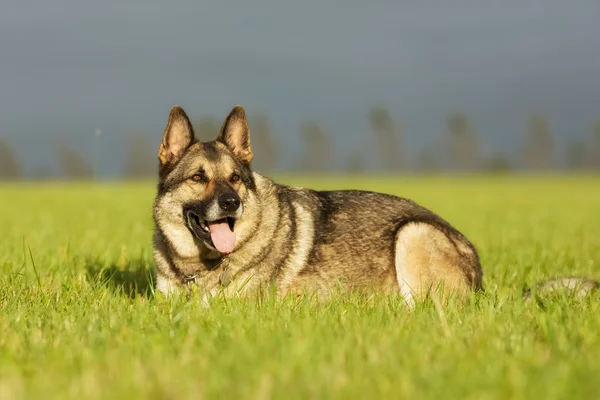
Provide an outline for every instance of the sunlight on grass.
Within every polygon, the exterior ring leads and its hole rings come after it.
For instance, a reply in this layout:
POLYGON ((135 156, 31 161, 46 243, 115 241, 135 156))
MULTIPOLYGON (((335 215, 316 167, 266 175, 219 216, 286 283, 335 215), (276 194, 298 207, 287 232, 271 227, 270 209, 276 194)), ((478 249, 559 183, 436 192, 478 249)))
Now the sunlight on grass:
POLYGON ((600 298, 580 300, 561 295, 543 304, 525 304, 520 298, 521 289, 540 280, 561 275, 584 275, 600 278, 600 181, 594 177, 446 178, 400 179, 287 177, 284 182, 322 189, 371 189, 408 197, 439 213, 469 237, 479 249, 484 269, 486 293, 473 295, 468 303, 440 306, 429 300, 410 313, 398 299, 377 294, 372 296, 346 295, 321 305, 308 299, 250 301, 214 299, 210 308, 201 307, 196 298, 166 300, 153 294, 152 233, 151 208, 154 184, 107 184, 1 185, 3 233, 0 251, 0 398, 292 398, 597 398, 600 370, 600 298))

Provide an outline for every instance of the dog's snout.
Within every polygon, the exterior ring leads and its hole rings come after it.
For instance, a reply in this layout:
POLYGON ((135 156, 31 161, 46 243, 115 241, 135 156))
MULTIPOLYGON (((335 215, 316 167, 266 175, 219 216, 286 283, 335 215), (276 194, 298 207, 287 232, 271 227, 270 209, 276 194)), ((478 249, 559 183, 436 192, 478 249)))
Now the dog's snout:
POLYGON ((240 197, 235 193, 231 192, 229 193, 225 193, 220 196, 218 201, 219 205, 222 210, 232 212, 230 211, 235 211, 239 208, 240 204, 240 197))

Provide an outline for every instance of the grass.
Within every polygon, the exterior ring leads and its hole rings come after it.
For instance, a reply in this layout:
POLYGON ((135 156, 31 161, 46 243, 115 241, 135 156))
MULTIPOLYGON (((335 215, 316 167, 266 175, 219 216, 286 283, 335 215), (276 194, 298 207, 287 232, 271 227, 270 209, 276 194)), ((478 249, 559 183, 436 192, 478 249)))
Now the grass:
POLYGON ((0 398, 282 398, 471 398, 475 399, 536 398, 595 398, 600 388, 600 299, 596 297, 580 301, 562 295, 541 306, 524 304, 518 297, 524 287, 551 276, 579 274, 600 277, 600 179, 593 177, 443 178, 286 178, 287 182, 318 188, 364 188, 407 196, 438 212, 471 238, 481 252, 487 292, 465 305, 452 304, 442 309, 428 302, 409 313, 398 299, 376 295, 370 298, 345 297, 320 306, 308 300, 297 302, 219 300, 208 310, 182 298, 167 300, 153 294, 151 231, 152 184, 37 184, 0 186, 2 237, 0 244, 0 398))

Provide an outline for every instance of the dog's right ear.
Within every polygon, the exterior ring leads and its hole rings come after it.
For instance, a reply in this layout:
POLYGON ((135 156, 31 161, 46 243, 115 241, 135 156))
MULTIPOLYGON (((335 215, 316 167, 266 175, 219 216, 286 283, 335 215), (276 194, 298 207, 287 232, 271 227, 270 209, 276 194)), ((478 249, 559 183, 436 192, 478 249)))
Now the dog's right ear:
POLYGON ((195 137, 193 129, 190 121, 184 110, 179 106, 175 104, 170 113, 168 123, 165 129, 163 139, 159 147, 158 156, 161 166, 171 165, 177 162, 183 155, 185 151, 194 141, 195 137))

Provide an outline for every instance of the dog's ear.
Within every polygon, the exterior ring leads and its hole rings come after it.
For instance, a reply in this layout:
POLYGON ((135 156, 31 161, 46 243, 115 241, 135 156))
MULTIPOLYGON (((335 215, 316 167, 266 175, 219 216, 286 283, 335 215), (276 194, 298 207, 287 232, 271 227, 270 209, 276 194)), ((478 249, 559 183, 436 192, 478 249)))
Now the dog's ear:
POLYGON ((189 119, 185 112, 181 107, 176 105, 172 108, 167 125, 165 129, 163 139, 159 148, 158 155, 161 166, 171 165, 178 161, 183 155, 186 149, 193 143, 195 138, 193 129, 189 119))
POLYGON ((219 135, 217 141, 221 142, 227 146, 234 154, 239 159, 246 164, 250 164, 253 156, 250 140, 250 134, 246 114, 242 106, 238 105, 231 110, 224 122, 219 135))

